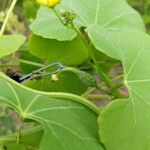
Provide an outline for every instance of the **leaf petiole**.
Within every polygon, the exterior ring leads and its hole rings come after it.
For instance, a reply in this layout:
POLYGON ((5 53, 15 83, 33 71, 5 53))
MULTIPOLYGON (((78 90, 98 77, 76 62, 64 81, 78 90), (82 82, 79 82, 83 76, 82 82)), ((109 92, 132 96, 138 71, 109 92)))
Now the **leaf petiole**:
POLYGON ((110 101, 114 98, 112 96, 106 95, 89 95, 85 98, 92 100, 99 100, 97 101, 102 100, 110 100, 110 101))
MULTIPOLYGON (((77 33, 81 40, 84 44, 88 51, 94 63, 95 68, 98 72, 98 73, 102 78, 103 80, 106 84, 110 90, 111 92, 115 97, 116 98, 122 97, 121 96, 121 95, 117 90, 115 91, 111 91, 111 89, 113 86, 113 84, 110 78, 104 73, 102 69, 97 62, 96 58, 95 57, 95 56, 92 51, 93 51, 93 50, 90 44, 86 39, 79 29, 74 26, 73 21, 70 23, 70 28, 72 29, 77 33)), ((62 24, 65 26, 65 25, 62 19, 56 9, 53 8, 53 10, 55 14, 62 24)))

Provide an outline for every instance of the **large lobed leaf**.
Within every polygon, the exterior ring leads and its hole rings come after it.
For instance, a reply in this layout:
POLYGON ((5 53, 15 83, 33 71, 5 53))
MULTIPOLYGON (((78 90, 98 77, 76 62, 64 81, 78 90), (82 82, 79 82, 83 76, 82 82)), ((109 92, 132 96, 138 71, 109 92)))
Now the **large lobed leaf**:
POLYGON ((99 124, 101 136, 101 140, 104 144, 107 150, 125 150, 129 149, 132 150, 136 150, 149 149, 150 134, 150 96, 149 92, 150 86, 150 73, 149 69, 150 61, 150 37, 144 33, 132 32, 105 31, 106 40, 101 41, 101 48, 107 52, 105 53, 111 53, 113 57, 120 59, 123 63, 125 76, 124 81, 128 89, 130 94, 129 99, 123 100, 118 100, 113 102, 107 107, 102 112, 99 118, 99 124), (112 41, 108 43, 107 40, 112 41))
POLYGON ((123 100, 118 100, 112 103, 102 111, 102 113, 99 118, 99 123, 101 139, 107 150, 136 150, 149 149, 150 145, 149 143, 150 139, 150 126, 149 128, 150 120, 149 95, 150 83, 150 74, 149 67, 150 63, 149 59, 150 55, 149 48, 150 50, 150 37, 142 32, 144 32, 144 28, 141 19, 137 13, 132 9, 128 6, 124 0, 107 0, 109 1, 95 0, 92 1, 88 0, 75 0, 77 1, 71 0, 70 4, 72 8, 80 17, 80 18, 87 28, 86 30, 92 42, 96 48, 111 57, 118 59, 122 61, 124 67, 125 79, 125 83, 128 88, 130 94, 129 99, 123 100))
MULTIPOLYGON (((95 28, 94 25, 98 25, 101 27, 108 29, 132 30, 138 30, 145 31, 145 28, 142 20, 138 13, 129 6, 125 1, 126 0, 106 0, 108 1, 100 0, 69 0, 63 0, 57 10, 68 9, 66 10, 70 9, 72 10, 76 13, 77 17, 76 21, 77 25, 84 26, 89 28, 90 27, 95 28)), ((38 12, 36 20, 31 24, 31 29, 33 33, 41 36, 45 38, 56 39, 60 41, 71 40, 76 37, 76 33, 72 30, 62 25, 59 19, 58 19, 53 11, 47 8, 43 7, 41 7, 38 12)))
POLYGON ((51 9, 45 7, 41 7, 38 11, 36 20, 32 23, 30 27, 34 34, 36 34, 45 38, 54 39, 58 39, 56 40, 62 41, 71 40, 75 38, 76 34, 73 30, 70 30, 62 24, 55 14, 51 9))
POLYGON ((139 30, 143 31, 145 30, 143 22, 139 14, 128 5, 125 0, 106 0, 108 1, 100 0, 92 0, 94 1, 88 0, 81 0, 83 1, 77 0, 70 0, 69 3, 71 8, 77 13, 81 20, 85 25, 85 27, 89 27, 92 25, 98 25, 101 27, 108 29, 112 29, 129 30, 139 30))
MULTIPOLYGON (((105 1, 101 0, 92 0, 94 1, 88 0, 81 0, 83 1, 77 0, 70 0, 68 5, 77 13, 79 17, 81 22, 83 22, 85 27, 86 27, 86 31, 92 43, 96 48, 98 50, 105 53, 107 55, 118 59, 119 58, 115 56, 117 55, 111 55, 117 52, 114 50, 110 52, 108 52, 109 47, 107 47, 107 52, 102 48, 101 44, 105 43, 106 44, 112 42, 114 45, 113 40, 113 36, 109 37, 108 38, 107 31, 113 32, 113 31, 117 32, 118 30, 118 33, 122 31, 138 31, 145 32, 145 29, 144 24, 139 14, 127 4, 125 0, 109 0, 105 1)), ((65 0, 64 3, 66 2, 67 3, 65 0)))
POLYGON ((81 64, 89 57, 88 51, 78 36, 74 40, 70 41, 59 41, 50 39, 46 39, 36 35, 32 35, 31 39, 30 37, 29 47, 30 53, 31 53, 37 57, 44 60, 45 64, 48 64, 53 62, 58 61, 64 64, 64 65, 68 65, 73 66, 81 64))
POLYGON ((50 150, 48 149, 57 150, 78 150, 82 149, 93 150, 91 149, 98 150, 103 150, 103 149, 99 141, 98 129, 97 124, 97 113, 99 113, 96 107, 89 102, 85 100, 80 97, 74 95, 62 93, 44 93, 32 90, 25 87, 21 85, 16 83, 1 73, 0 74, 0 97, 1 101, 6 103, 13 108, 21 115, 23 119, 31 119, 38 122, 42 124, 44 129, 44 133, 40 148, 42 150, 50 150))

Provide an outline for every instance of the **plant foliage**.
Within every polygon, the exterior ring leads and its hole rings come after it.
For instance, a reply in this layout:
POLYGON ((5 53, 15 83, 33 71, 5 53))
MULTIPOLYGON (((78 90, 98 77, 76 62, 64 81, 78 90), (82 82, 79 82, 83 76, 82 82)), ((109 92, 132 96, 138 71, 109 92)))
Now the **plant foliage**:
MULTIPOLYGON (((127 4, 125 0, 62 0, 61 3, 54 8, 40 7, 37 13, 37 16, 30 26, 32 36, 27 43, 28 57, 25 58, 28 63, 29 56, 34 59, 31 63, 34 69, 40 66, 46 66, 51 63, 56 62, 61 62, 63 66, 60 71, 50 76, 24 81, 23 84, 17 83, 2 73, 0 73, 0 102, 7 104, 11 108, 18 113, 22 121, 32 123, 31 128, 17 131, 13 134, 5 135, 0 137, 0 144, 3 149, 20 150, 26 149, 55 150, 128 150, 150 150, 150 116, 149 100, 150 96, 149 92, 150 86, 150 73, 149 69, 150 61, 150 36, 146 34, 144 24, 139 14, 127 4), (98 62, 103 59, 104 55, 107 61, 111 59, 122 63, 124 73, 123 78, 123 83, 129 92, 129 98, 123 98, 118 93, 118 89, 114 90, 116 86, 106 74, 102 70, 106 68, 102 66, 98 62), (88 88, 91 87, 101 91, 101 87, 96 83, 95 76, 99 77, 103 80, 109 91, 107 97, 111 98, 111 102, 101 110, 90 101, 88 96, 83 98, 88 92, 88 88), (88 72, 79 68, 85 63, 90 68, 88 72), (96 51, 97 56, 94 56, 96 51)), ((25 37, 21 35, 2 35, 0 38, 0 59, 18 50, 21 45, 25 42, 25 37)), ((48 73, 52 70, 47 69, 44 73, 48 73)), ((32 72, 30 77, 34 77, 34 72, 32 72)))

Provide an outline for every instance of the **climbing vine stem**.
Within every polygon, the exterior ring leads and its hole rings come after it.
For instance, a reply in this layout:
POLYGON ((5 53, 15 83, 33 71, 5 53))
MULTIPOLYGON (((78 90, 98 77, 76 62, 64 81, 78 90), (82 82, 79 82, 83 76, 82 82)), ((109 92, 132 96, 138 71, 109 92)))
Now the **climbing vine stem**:
POLYGON ((17 2, 17 0, 13 0, 11 5, 9 9, 5 18, 4 22, 0 31, 0 37, 3 35, 6 29, 7 25, 8 22, 13 10, 17 2))
POLYGON ((60 15, 55 8, 52 8, 52 9, 54 13, 63 25, 65 25, 63 21, 60 16, 60 15))
MULTIPOLYGON (((106 84, 112 93, 113 96, 114 94, 115 98, 117 98, 121 97, 121 95, 117 90, 113 91, 111 91, 112 87, 113 87, 113 83, 111 79, 105 74, 100 66, 97 62, 97 61, 93 52, 93 48, 90 44, 86 39, 79 29, 74 26, 73 21, 70 23, 71 30, 72 28, 78 35, 83 42, 87 49, 94 63, 94 66, 96 70, 106 84)), ((64 25, 63 20, 55 8, 53 8, 53 10, 55 14, 63 25, 64 25)))

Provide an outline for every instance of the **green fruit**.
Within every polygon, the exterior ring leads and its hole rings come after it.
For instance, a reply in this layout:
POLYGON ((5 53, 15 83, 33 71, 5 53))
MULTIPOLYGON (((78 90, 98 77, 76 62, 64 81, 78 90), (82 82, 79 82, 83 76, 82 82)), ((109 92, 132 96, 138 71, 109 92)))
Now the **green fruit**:
POLYGON ((79 70, 75 68, 69 67, 64 67, 66 68, 62 69, 61 73, 63 71, 69 70, 67 71, 70 71, 74 73, 77 75, 84 85, 91 87, 95 87, 97 85, 95 80, 93 76, 90 74, 84 71, 79 70))
POLYGON ((96 82, 92 75, 90 75, 90 74, 83 71, 79 71, 78 74, 77 74, 81 81, 86 85, 90 87, 95 87, 96 86, 96 82))

